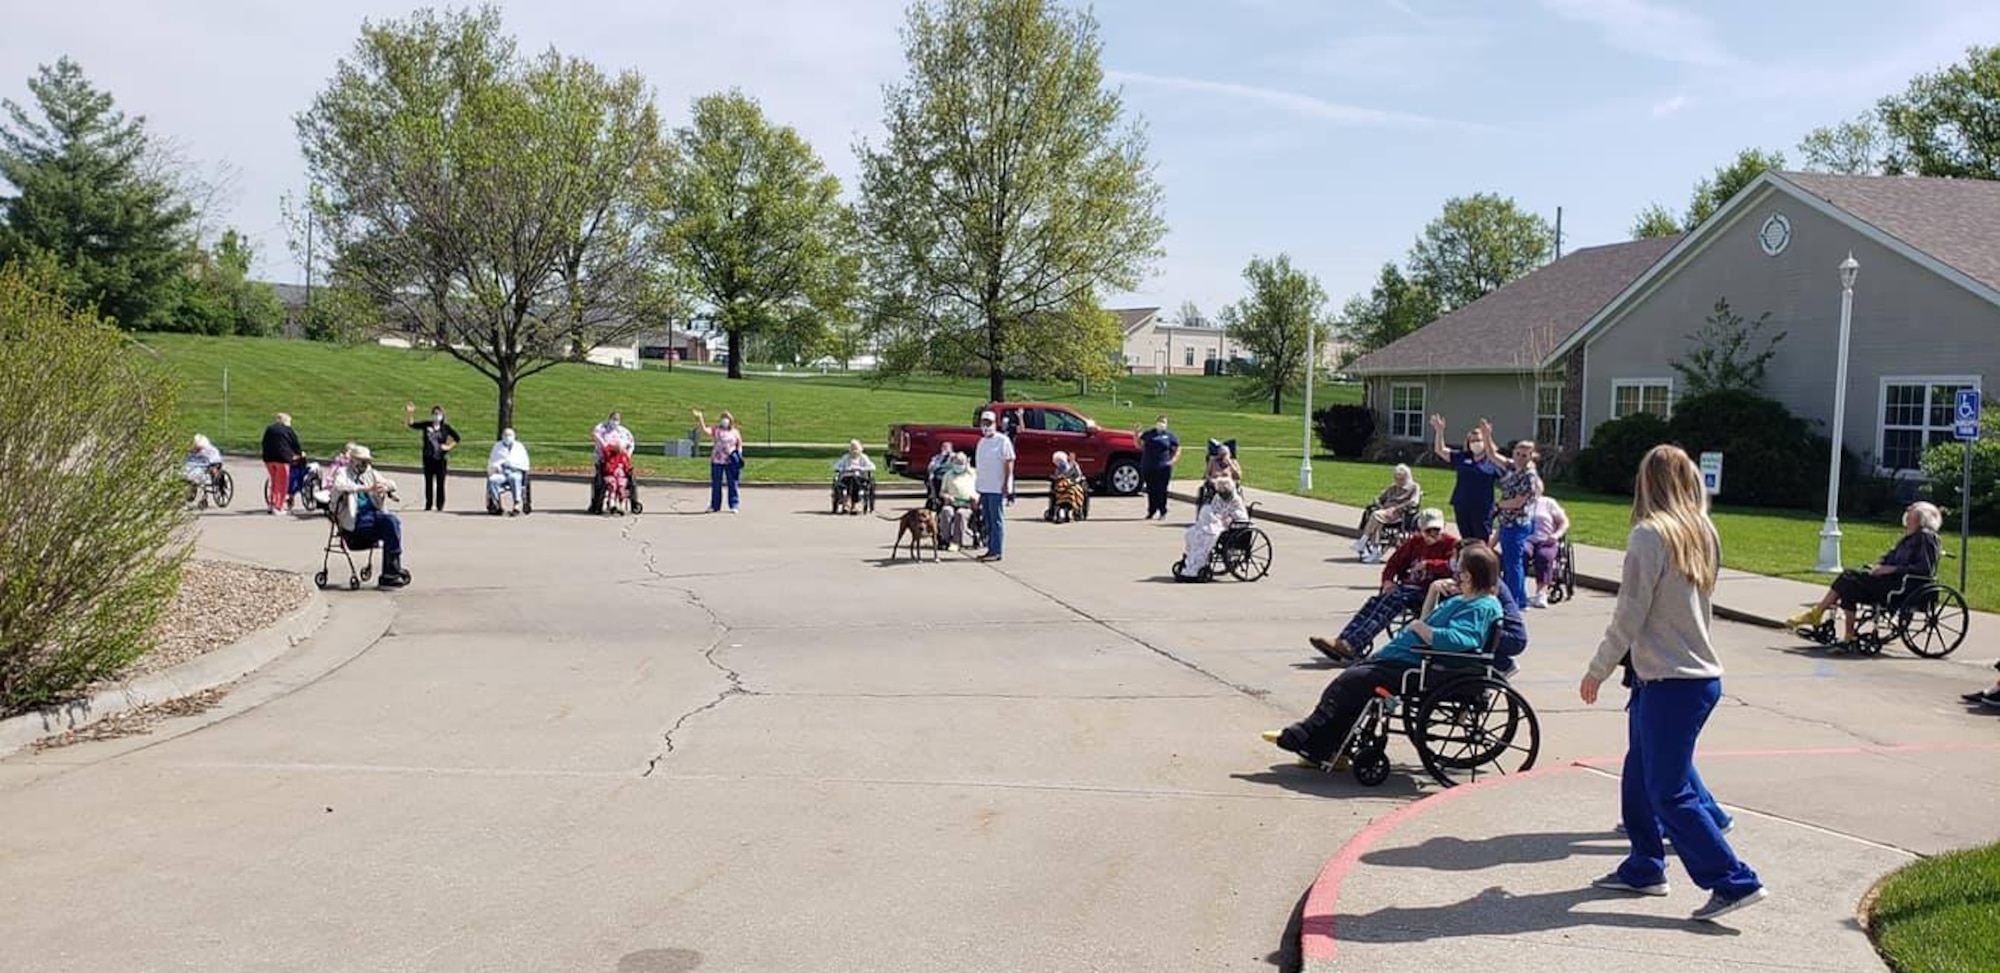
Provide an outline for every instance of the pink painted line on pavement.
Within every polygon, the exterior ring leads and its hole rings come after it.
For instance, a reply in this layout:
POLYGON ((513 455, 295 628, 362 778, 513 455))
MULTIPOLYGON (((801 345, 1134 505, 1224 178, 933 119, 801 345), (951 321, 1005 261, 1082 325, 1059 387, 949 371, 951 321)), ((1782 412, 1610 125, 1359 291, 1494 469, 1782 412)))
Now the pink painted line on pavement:
MULTIPOLYGON (((1498 776, 1434 793, 1374 821, 1343 845, 1322 869, 1308 893, 1301 920, 1301 953, 1307 961, 1332 961, 1336 956, 1335 915, 1342 884, 1354 865, 1383 838, 1432 807, 1489 788, 1540 777, 1552 776, 1582 768, 1602 770, 1604 765, 1622 766, 1623 755, 1581 758, 1560 766, 1533 770, 1520 774, 1498 776)), ((1842 756, 1902 753, 2000 750, 2000 742, 1940 742, 1899 745, 1875 746, 1719 750, 1698 752, 1697 759, 1743 757, 1842 756)))

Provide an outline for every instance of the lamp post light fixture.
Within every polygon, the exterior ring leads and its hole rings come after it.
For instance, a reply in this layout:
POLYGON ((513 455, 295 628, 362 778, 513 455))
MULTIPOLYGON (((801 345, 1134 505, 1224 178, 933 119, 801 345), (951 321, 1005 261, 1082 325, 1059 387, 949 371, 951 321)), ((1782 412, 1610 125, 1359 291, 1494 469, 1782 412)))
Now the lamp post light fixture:
POLYGON ((1839 495, 1839 480, 1843 447, 1845 402, 1852 309, 1853 288, 1858 272, 1858 264, 1851 252, 1839 265, 1842 290, 1840 325, 1835 382, 1835 400, 1827 493, 1827 512, 1820 536, 1819 556, 1816 570, 1826 573, 1838 573, 1842 570, 1841 537, 1837 514, 1839 495))
POLYGON ((1308 320, 1307 324, 1308 338, 1306 362, 1302 451, 1299 473, 1299 490, 1303 493, 1310 493, 1313 482, 1310 458, 1312 442, 1312 401, 1313 383, 1316 361, 1316 322, 1308 320))

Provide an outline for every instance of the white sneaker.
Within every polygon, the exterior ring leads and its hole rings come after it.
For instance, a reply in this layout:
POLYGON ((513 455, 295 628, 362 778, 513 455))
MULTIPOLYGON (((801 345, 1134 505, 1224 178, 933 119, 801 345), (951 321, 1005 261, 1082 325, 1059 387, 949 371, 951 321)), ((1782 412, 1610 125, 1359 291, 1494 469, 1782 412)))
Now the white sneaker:
POLYGON ((1529 607, 1539 609, 1546 609, 1548 605, 1546 594, 1539 592, 1530 598, 1529 607))
POLYGON ((1366 554, 1368 547, 1364 539, 1358 538, 1351 544, 1351 549, 1358 554, 1366 554))

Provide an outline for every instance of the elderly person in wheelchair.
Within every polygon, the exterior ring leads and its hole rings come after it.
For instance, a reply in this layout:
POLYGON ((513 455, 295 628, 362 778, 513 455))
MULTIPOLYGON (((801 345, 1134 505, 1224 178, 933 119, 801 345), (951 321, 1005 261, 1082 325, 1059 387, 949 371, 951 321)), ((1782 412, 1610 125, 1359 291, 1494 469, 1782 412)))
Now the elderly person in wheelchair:
POLYGON ((1837 604, 1843 609, 1843 645, 1850 645, 1856 640, 1856 606, 1861 605, 1883 605, 1903 589, 1907 578, 1929 579, 1934 576, 1943 552, 1937 532, 1942 520, 1940 509, 1927 502, 1918 501, 1906 508, 1903 517, 1904 535, 1875 565, 1862 569, 1848 569, 1836 578, 1827 591, 1812 607, 1786 620, 1787 627, 1804 632, 1819 628, 1826 611, 1837 604))
POLYGON ((1307 640, 1319 653, 1337 662, 1351 661, 1367 653, 1375 637, 1397 619, 1423 602, 1433 582, 1454 577, 1453 557, 1459 552, 1459 539, 1445 529, 1443 512, 1431 507, 1420 514, 1418 532, 1406 539, 1389 558, 1381 571, 1379 592, 1368 599, 1333 641, 1314 635, 1307 640))
POLYGON ((1174 571, 1174 580, 1181 582, 1204 581, 1211 577, 1211 566, 1216 544, 1233 524, 1249 520, 1250 515, 1236 481, 1226 474, 1213 477, 1207 481, 1210 498, 1199 510, 1194 522, 1186 531, 1184 552, 1174 571))
POLYGON ((1392 469, 1392 483, 1383 489, 1364 512, 1359 535, 1352 548, 1367 563, 1377 563, 1386 555, 1385 551, 1400 545, 1404 537, 1399 529, 1386 543, 1383 536, 1385 529, 1399 528, 1404 524, 1417 518, 1424 493, 1407 464, 1398 464, 1392 469))
POLYGON ((219 451, 204 434, 195 434, 192 440, 192 446, 184 457, 183 478, 191 485, 193 497, 199 498, 207 490, 215 488, 219 480, 223 458, 219 451))
POLYGON ((1264 732, 1263 739, 1298 756, 1303 764, 1341 769, 1341 750, 1370 701, 1382 690, 1401 692, 1405 675, 1423 662, 1418 650, 1478 654, 1485 648, 1489 634, 1503 617, 1496 591, 1500 576, 1499 558, 1486 546, 1466 548, 1459 558, 1457 581, 1461 592, 1443 602, 1424 620, 1413 622, 1388 643, 1368 658, 1347 668, 1327 686, 1317 707, 1302 720, 1281 730, 1264 732))
POLYGON ((340 505, 335 515, 342 538, 351 548, 362 549, 379 546, 383 553, 383 564, 378 583, 381 588, 399 588, 409 584, 410 576, 403 566, 400 518, 386 509, 386 502, 395 496, 395 484, 372 467, 372 452, 365 446, 356 445, 351 451, 349 465, 338 472, 333 487, 334 496, 340 505))
POLYGON ((498 515, 504 509, 507 516, 516 516, 531 509, 526 488, 526 478, 531 468, 530 458, 524 444, 517 439, 513 428, 506 428, 490 450, 488 464, 488 512, 498 515), (509 500, 503 507, 502 501, 503 496, 509 500))
POLYGON ((854 515, 859 513, 864 492, 873 480, 875 465, 866 454, 859 440, 851 439, 845 452, 834 462, 834 504, 836 512, 854 515))
POLYGON ((976 476, 964 451, 953 451, 940 455, 943 461, 935 474, 939 542, 946 550, 955 551, 975 543, 971 521, 978 502, 976 476))

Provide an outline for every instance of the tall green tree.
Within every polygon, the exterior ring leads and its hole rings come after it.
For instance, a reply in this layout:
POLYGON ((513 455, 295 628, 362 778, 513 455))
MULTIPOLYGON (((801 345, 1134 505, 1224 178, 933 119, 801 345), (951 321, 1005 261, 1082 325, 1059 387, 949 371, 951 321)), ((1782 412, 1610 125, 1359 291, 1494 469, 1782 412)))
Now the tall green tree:
POLYGON ((1357 295, 1346 301, 1335 327, 1341 339, 1356 354, 1364 354, 1388 345, 1434 321, 1440 314, 1439 302, 1429 289, 1408 277, 1392 262, 1385 262, 1367 296, 1357 295))
POLYGON ((1009 369, 1066 377, 1095 377, 1112 370, 1120 340, 1115 321, 1098 307, 1098 293, 1135 288, 1162 252, 1161 196, 1140 125, 1127 119, 1121 95, 1104 85, 1098 24, 1092 16, 1048 0, 919 0, 909 10, 904 36, 908 75, 885 91, 884 143, 860 145, 863 197, 860 208, 878 309, 912 316, 884 328, 898 339, 884 359, 889 369, 979 364, 988 375, 990 396, 1002 399, 1009 369))
POLYGON ((314 191, 308 200, 332 263, 331 278, 373 303, 386 328, 456 358, 496 383, 498 427, 511 426, 519 382, 562 361, 580 359, 590 348, 628 340, 649 323, 654 295, 642 188, 656 176, 660 123, 643 79, 631 72, 609 77, 589 63, 551 50, 531 59, 521 57, 493 7, 473 11, 418 11, 404 21, 366 22, 354 49, 296 124, 314 191))
POLYGON ((175 283, 183 271, 192 209, 176 199, 171 183, 148 169, 150 143, 143 116, 131 117, 116 109, 112 95, 93 86, 75 62, 65 57, 41 67, 28 84, 35 101, 34 111, 11 100, 2 101, 9 123, 0 126, 0 179, 13 187, 13 195, 0 195, 0 261, 48 255, 62 268, 64 298, 78 305, 94 306, 125 329, 153 329, 167 326, 176 303, 175 283))
POLYGON ((1307 370, 1308 345, 1316 352, 1325 348, 1333 329, 1326 316, 1328 298, 1317 278, 1294 267, 1288 254, 1269 259, 1254 256, 1243 272, 1247 294, 1221 313, 1230 338, 1256 358, 1256 367, 1239 387, 1238 395, 1249 402, 1269 398, 1273 415, 1282 413, 1285 393, 1301 385, 1307 370))
POLYGON ((696 99, 690 124, 676 131, 658 188, 659 244, 687 281, 715 326, 728 335, 728 377, 740 378, 746 337, 756 337, 766 354, 794 361, 813 354, 829 338, 832 319, 843 314, 857 266, 845 251, 852 224, 851 214, 839 200, 839 184, 802 136, 790 127, 770 124, 756 101, 736 90, 696 99))
POLYGON ((2000 179, 2000 46, 1974 47, 1968 49, 1965 61, 1913 79, 1903 93, 1885 98, 1878 105, 1878 116, 1886 132, 1888 147, 1883 163, 1887 173, 1991 180, 2000 179))
POLYGON ((1851 120, 1813 129, 1802 140, 1798 148, 1807 168, 1813 171, 1851 175, 1866 175, 1880 172, 1887 143, 1886 134, 1875 114, 1865 113, 1851 120))
POLYGON ((1732 161, 1716 169, 1712 175, 1701 180, 1696 184, 1682 225, 1684 229, 1691 230, 1716 212, 1725 203, 1766 171, 1783 169, 1786 163, 1783 153, 1774 151, 1767 153, 1754 147, 1741 150, 1732 161))
POLYGON ((1424 228, 1409 257, 1410 272, 1438 301, 1443 312, 1459 309, 1544 263, 1554 246, 1553 228, 1541 216, 1521 209, 1512 198, 1483 193, 1447 200, 1441 214, 1424 228))
POLYGON ((253 248, 234 228, 226 229, 212 250, 189 242, 185 259, 189 271, 176 281, 177 300, 168 329, 211 335, 265 336, 277 333, 284 324, 284 308, 272 286, 249 278, 254 258, 253 248))
POLYGON ((1680 223, 1666 207, 1656 202, 1651 204, 1636 217, 1630 231, 1631 237, 1636 240, 1670 236, 1683 232, 1680 223))

